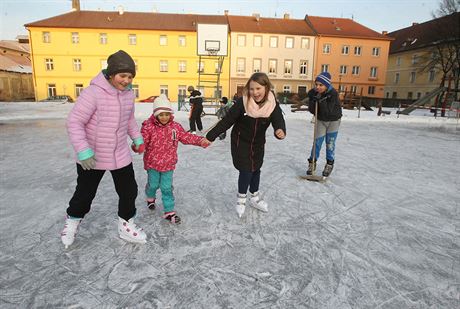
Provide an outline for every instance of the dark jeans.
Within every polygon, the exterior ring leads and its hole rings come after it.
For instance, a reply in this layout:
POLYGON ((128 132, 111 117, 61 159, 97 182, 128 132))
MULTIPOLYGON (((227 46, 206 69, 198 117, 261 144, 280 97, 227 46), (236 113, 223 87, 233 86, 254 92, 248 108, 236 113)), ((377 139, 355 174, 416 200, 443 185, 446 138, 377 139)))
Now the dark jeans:
MULTIPOLYGON (((90 210, 91 204, 96 194, 98 186, 106 170, 85 170, 77 162, 77 172, 78 176, 76 189, 74 194, 69 203, 69 207, 67 209, 67 214, 72 217, 83 218, 90 210)), ((130 219, 136 214, 135 201, 138 191, 137 184, 135 180, 134 172, 132 163, 127 166, 120 169, 110 171, 114 182, 116 191, 119 197, 118 208, 118 216, 126 220, 130 219)))
POLYGON ((246 194, 249 186, 249 189, 250 193, 254 193, 258 191, 259 190, 260 176, 260 170, 252 172, 245 171, 241 171, 239 172, 238 185, 238 193, 242 194, 246 194))
POLYGON ((199 131, 202 131, 203 128, 201 120, 201 115, 203 111, 203 106, 200 104, 194 104, 192 107, 192 108, 189 121, 190 127, 190 131, 196 131, 197 127, 199 131))

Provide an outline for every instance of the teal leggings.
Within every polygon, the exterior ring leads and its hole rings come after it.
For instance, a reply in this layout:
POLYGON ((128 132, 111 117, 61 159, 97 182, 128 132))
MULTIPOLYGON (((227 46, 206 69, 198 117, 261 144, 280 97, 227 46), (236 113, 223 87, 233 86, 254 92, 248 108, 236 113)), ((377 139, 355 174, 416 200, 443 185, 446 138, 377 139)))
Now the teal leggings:
POLYGON ((174 198, 172 189, 173 171, 161 172, 152 169, 147 170, 148 180, 145 191, 147 198, 156 198, 156 192, 159 188, 161 189, 164 212, 170 212, 174 210, 174 198))

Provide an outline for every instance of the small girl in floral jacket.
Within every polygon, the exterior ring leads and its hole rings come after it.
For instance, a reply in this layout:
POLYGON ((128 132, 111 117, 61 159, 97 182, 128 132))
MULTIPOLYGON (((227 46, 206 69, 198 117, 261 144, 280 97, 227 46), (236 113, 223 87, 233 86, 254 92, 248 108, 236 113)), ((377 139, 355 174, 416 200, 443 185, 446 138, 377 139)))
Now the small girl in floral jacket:
POLYGON ((180 124, 174 121, 173 111, 171 107, 171 104, 166 96, 163 94, 156 98, 153 104, 153 113, 148 120, 143 121, 141 132, 145 143, 144 162, 144 169, 147 170, 148 180, 145 191, 147 199, 147 205, 151 210, 155 209, 155 201, 157 188, 161 189, 164 212, 164 218, 173 223, 179 224, 181 220, 174 210, 174 199, 172 187, 173 172, 178 159, 177 153, 178 143, 195 145, 205 148, 211 144, 203 137, 186 132, 180 124))

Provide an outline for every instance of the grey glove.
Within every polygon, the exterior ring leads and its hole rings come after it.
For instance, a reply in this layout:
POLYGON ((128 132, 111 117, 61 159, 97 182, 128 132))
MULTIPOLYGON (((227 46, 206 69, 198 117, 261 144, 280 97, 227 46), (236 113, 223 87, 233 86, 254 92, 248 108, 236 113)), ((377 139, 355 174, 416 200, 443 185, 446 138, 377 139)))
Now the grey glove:
POLYGON ((95 168, 96 164, 96 160, 95 156, 93 156, 85 160, 81 160, 80 163, 83 169, 86 170, 90 170, 95 168))

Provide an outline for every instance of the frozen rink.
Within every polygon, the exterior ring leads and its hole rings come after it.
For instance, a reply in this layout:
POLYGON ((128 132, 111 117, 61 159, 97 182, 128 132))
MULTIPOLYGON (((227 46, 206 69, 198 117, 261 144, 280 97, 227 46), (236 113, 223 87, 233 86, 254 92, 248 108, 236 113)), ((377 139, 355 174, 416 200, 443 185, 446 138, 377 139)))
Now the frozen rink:
MULTIPOLYGON (((271 127, 267 132, 266 154, 261 177, 261 192, 270 207, 267 215, 249 207, 241 220, 235 212, 238 174, 231 163, 229 133, 224 141, 216 141, 207 149, 183 145, 179 146, 179 161, 174 176, 176 209, 183 220, 182 225, 171 225, 161 218, 161 208, 152 212, 145 207, 143 191, 146 181, 141 155, 134 155, 134 164, 139 190, 136 221, 146 232, 149 238, 146 245, 129 244, 119 239, 117 229, 117 198, 109 172, 104 176, 90 212, 83 221, 74 244, 65 251, 59 236, 64 224, 65 209, 76 185, 76 168, 65 128, 65 117, 73 104, 41 103, 0 103, 0 197, 0 308, 460 308, 460 126, 455 119, 437 119, 422 115, 376 117, 376 111, 369 112, 345 111, 338 137, 335 169, 325 185, 299 180, 297 176, 305 173, 313 133, 310 113, 303 112, 291 113, 286 105, 287 138, 282 141, 275 140, 271 127)), ((139 124, 150 115, 151 104, 136 104, 136 117, 139 124)), ((188 129, 187 112, 176 112, 176 120, 188 129)), ((202 118, 206 129, 217 120, 213 115, 202 118)), ((317 168, 322 171, 324 163, 324 147, 317 168)))

